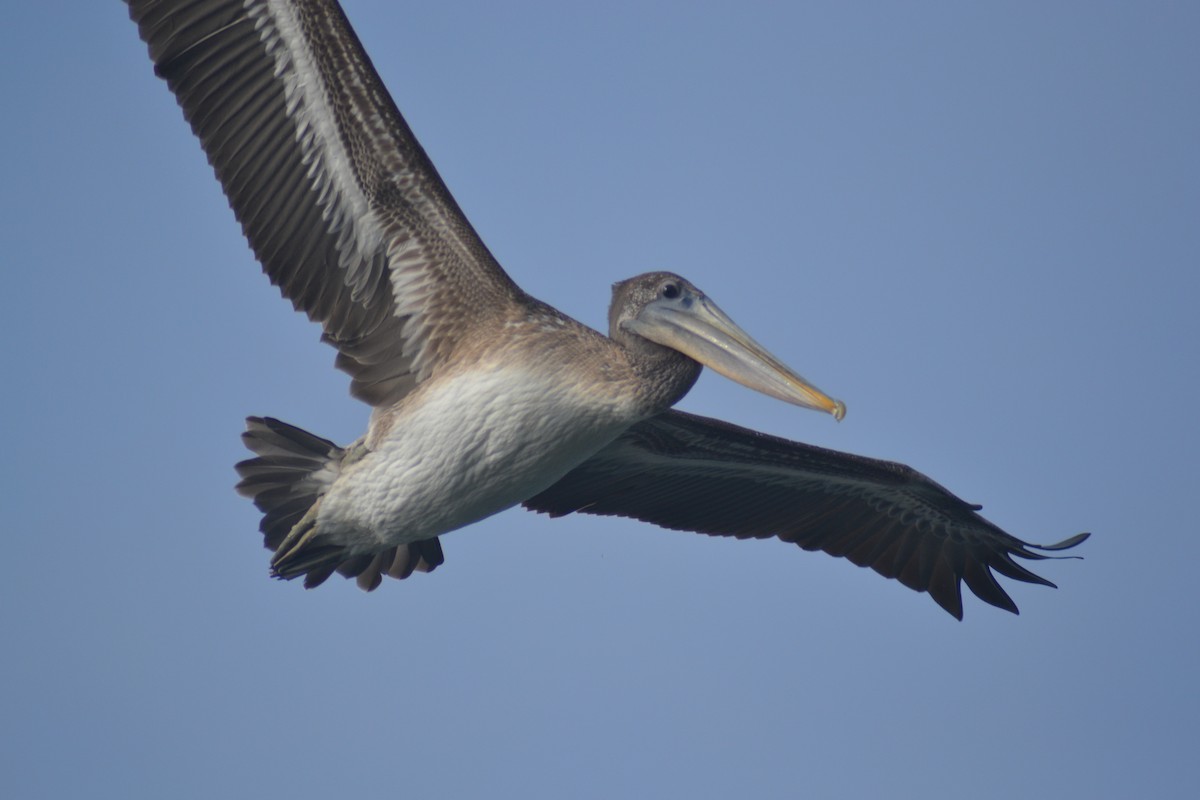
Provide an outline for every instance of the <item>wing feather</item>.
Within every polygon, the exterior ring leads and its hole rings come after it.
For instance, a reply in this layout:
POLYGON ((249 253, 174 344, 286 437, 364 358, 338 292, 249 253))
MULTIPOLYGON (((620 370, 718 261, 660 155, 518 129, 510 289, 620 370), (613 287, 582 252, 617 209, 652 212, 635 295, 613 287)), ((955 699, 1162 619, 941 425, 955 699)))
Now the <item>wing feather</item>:
POLYGON ((979 507, 965 502, 920 473, 904 465, 860 457, 777 438, 712 419, 671 411, 641 422, 547 490, 525 502, 526 508, 556 516, 577 512, 632 517, 669 528, 740 538, 776 538, 850 560, 930 596, 955 618, 962 618, 961 582, 986 603, 1017 613, 1017 607, 992 573, 1031 583, 1054 585, 1013 561, 1012 555, 1031 560, 1052 557, 1039 552, 1066 549, 1086 539, 1085 533, 1051 546, 1031 545, 1004 532, 977 513, 979 507))
POLYGON ((330 0, 128 0, 131 15, 147 45, 158 75, 166 80, 202 145, 251 246, 269 278, 295 306, 324 327, 323 340, 340 350, 336 365, 352 376, 351 393, 374 406, 392 404, 433 372, 470 333, 471 325, 484 323, 523 296, 480 241, 395 106, 337 3, 330 0))

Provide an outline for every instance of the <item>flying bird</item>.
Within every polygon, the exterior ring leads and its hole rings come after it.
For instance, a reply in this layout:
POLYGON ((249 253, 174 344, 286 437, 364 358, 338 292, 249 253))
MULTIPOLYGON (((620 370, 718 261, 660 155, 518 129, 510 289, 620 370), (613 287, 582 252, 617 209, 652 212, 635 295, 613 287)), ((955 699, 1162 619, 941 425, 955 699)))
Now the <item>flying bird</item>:
POLYGON ((1046 547, 1018 540, 979 516, 979 511, 910 467, 814 447, 670 409, 690 390, 704 365, 756 391, 842 419, 846 409, 770 354, 692 283, 670 272, 651 272, 614 284, 607 337, 523 292, 502 269, 468 222, 392 100, 335 0, 127 0, 155 67, 183 108, 265 273, 295 307, 321 326, 355 397, 373 407, 366 434, 345 448, 273 418, 250 417, 242 440, 256 456, 238 464, 239 491, 257 504, 273 575, 315 587, 336 572, 373 591, 385 576, 401 579, 444 563, 440 536, 518 504, 554 516, 582 513, 631 517, 668 528, 741 538, 774 538, 848 559, 924 593, 960 620, 962 581, 985 602, 1016 613, 1017 607, 993 575, 1054 586, 1013 560, 1047 558, 1084 540, 1086 533, 1046 547))

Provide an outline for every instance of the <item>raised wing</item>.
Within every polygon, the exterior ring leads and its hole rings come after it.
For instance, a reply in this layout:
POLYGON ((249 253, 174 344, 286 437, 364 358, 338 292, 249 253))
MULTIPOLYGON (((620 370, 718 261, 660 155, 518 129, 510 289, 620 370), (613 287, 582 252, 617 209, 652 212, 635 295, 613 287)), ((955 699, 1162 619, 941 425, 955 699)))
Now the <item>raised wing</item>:
POLYGON ((126 0, 159 75, 167 81, 201 143, 252 248, 273 284, 299 309, 323 326, 326 340, 339 350, 337 365, 352 376, 352 394, 374 406, 390 405, 427 376, 470 332, 471 325, 505 309, 505 301, 522 296, 471 228, 391 99, 337 3, 330 0, 126 0))
POLYGON ((548 489, 523 504, 529 509, 558 516, 576 512, 630 517, 675 529, 742 538, 777 537, 811 551, 820 550, 870 568, 919 592, 926 592, 951 615, 962 619, 961 581, 986 602, 1017 614, 1017 606, 997 582, 991 570, 1016 580, 1055 586, 1016 563, 1011 556, 1038 560, 1050 557, 1038 552, 1068 549, 1088 538, 1086 532, 1051 546, 1029 544, 1009 535, 977 514, 979 507, 966 503, 920 473, 904 465, 861 457, 777 438, 712 419, 671 411, 641 422, 548 489))

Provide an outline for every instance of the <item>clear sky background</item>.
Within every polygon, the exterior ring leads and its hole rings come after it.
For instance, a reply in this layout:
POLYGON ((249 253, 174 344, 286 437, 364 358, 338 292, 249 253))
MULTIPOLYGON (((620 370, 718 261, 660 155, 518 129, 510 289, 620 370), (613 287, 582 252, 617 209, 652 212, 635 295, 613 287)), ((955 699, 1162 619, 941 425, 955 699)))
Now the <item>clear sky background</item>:
POLYGON ((1009 583, 1020 618, 969 599, 960 625, 926 597, 844 562, 776 542, 721 541, 613 519, 549 520, 515 509, 445 538, 446 566, 367 596, 337 577, 317 592, 269 579, 254 508, 232 491, 243 416, 268 413, 344 443, 361 433, 367 416, 312 327, 261 276, 202 154, 118 2, 12 3, 0 28, 3 284, 4 581, 0 582, 0 778, 4 797, 931 797, 1189 797, 1200 739, 1196 404, 1200 394, 1200 5, 1192 3, 599 3, 407 3, 346 0, 347 11, 396 100, 484 240, 521 286, 586 323, 603 326, 612 281, 662 267, 687 275, 786 361, 849 406, 841 425, 706 374, 680 407, 796 439, 911 464, 971 502, 1012 534, 1042 543, 1093 530, 1079 560, 1036 565, 1060 590, 1009 583))

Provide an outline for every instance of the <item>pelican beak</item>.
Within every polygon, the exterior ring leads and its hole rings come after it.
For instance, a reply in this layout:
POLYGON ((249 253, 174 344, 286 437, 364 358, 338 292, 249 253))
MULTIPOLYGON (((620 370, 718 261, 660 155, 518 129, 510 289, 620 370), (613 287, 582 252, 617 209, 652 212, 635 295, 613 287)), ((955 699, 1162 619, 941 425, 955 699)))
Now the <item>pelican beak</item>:
POLYGON ((685 288, 678 297, 656 299, 645 306, 636 317, 621 324, 633 333, 682 353, 747 387, 789 403, 832 414, 838 422, 845 416, 845 404, 829 397, 781 362, 752 338, 705 295, 685 288))

